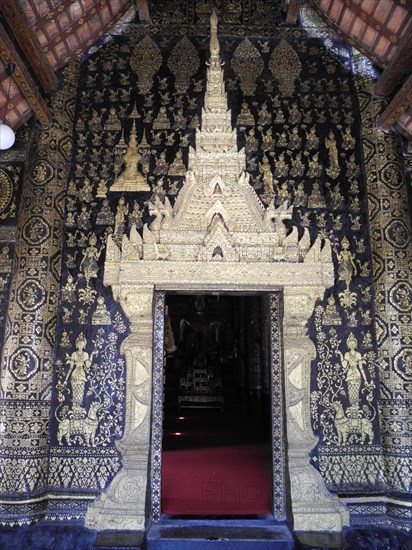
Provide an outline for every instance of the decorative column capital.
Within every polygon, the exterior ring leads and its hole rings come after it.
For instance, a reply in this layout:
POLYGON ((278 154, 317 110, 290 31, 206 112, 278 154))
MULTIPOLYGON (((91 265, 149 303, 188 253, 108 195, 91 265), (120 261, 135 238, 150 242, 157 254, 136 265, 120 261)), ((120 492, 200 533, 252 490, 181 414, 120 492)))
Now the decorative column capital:
POLYGON ((119 286, 113 286, 113 293, 114 297, 120 304, 132 324, 137 323, 146 317, 152 317, 152 310, 154 285, 123 285, 119 286))
POLYGON ((322 285, 318 286, 300 286, 297 284, 296 286, 284 287, 284 310, 285 314, 284 319, 284 327, 286 331, 295 329, 299 329, 299 333, 305 326, 313 311, 316 300, 322 297, 327 287, 322 285))

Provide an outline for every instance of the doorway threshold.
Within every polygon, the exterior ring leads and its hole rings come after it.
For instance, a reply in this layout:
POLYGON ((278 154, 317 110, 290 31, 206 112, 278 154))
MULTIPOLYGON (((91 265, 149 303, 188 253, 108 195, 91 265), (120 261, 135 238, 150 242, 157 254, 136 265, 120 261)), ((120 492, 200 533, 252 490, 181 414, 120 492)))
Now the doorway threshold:
POLYGON ((286 523, 276 521, 271 517, 265 516, 251 519, 241 518, 210 518, 188 519, 166 516, 161 519, 160 523, 152 524, 147 533, 146 549, 149 550, 204 550, 245 550, 253 548, 253 550, 294 550, 293 536, 286 523))

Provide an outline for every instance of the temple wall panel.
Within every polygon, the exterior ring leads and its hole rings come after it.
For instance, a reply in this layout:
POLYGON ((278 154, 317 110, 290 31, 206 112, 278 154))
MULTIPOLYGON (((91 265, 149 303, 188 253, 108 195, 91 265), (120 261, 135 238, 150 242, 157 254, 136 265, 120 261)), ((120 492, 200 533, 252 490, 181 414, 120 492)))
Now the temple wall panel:
MULTIPOLYGON (((189 151, 196 148, 196 130, 201 119, 206 80, 209 29, 206 16, 190 1, 191 10, 177 9, 173 24, 157 21, 157 33, 135 24, 64 72, 64 86, 51 103, 55 122, 49 129, 34 129, 29 158, 14 162, 0 156, 0 187, 7 190, 8 202, 0 202, 0 315, 5 321, 0 337, 2 345, 0 479, 4 523, 40 517, 85 519, 87 506, 97 497, 103 502, 111 481, 121 474, 128 369, 134 368, 139 376, 139 360, 126 350, 137 333, 125 300, 121 307, 104 281, 104 263, 109 253, 108 240, 135 255, 139 240, 132 241, 146 223, 156 231, 156 199, 174 204, 188 168, 189 151), (14 192, 24 180, 18 222, 6 220, 4 212, 19 208, 14 192), (126 157, 133 137, 136 141, 132 167, 126 157), (14 506, 11 501, 15 495, 25 496, 28 504, 14 506), (30 499, 42 494, 41 503, 30 505, 30 499)), ((285 223, 286 239, 294 225, 311 247, 318 238, 331 241, 335 283, 318 299, 304 329, 316 354, 310 359, 308 421, 315 434, 310 460, 331 492, 344 495, 355 520, 367 512, 367 506, 350 501, 352 495, 383 497, 395 493, 409 499, 411 473, 411 314, 412 310, 410 218, 399 150, 393 137, 377 133, 373 126, 382 105, 370 97, 371 78, 354 76, 352 51, 321 29, 315 37, 298 28, 270 27, 265 21, 265 3, 260 3, 259 22, 250 27, 253 15, 228 12, 222 20, 221 55, 224 62, 225 84, 239 148, 244 149, 251 185, 264 206, 294 204, 293 219, 285 223), (248 39, 241 35, 242 26, 248 29, 248 39)), ((137 419, 150 399, 150 383, 136 384, 137 419)), ((405 522, 404 509, 377 504, 375 514, 390 513, 393 524, 405 522)), ((153 261, 166 254, 159 243, 152 243, 153 261)), ((146 468, 146 454, 137 468, 142 470, 146 468)))

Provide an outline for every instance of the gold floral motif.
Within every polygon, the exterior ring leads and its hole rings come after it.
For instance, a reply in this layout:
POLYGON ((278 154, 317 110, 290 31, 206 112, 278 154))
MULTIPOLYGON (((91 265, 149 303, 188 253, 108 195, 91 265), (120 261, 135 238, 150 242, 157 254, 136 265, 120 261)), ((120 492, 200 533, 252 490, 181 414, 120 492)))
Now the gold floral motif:
POLYGON ((251 96, 254 94, 256 87, 256 81, 263 69, 264 64, 258 49, 254 46, 248 38, 245 38, 236 49, 232 58, 231 64, 233 69, 240 79, 240 86, 244 95, 251 96))
POLYGON ((273 50, 269 63, 269 67, 273 75, 279 82, 279 88, 282 95, 287 96, 292 96, 295 89, 295 81, 298 77, 301 71, 301 63, 297 54, 292 46, 291 47, 283 38, 279 45, 273 50))
POLYGON ((137 76, 138 80, 138 85, 140 93, 145 94, 149 94, 152 87, 154 75, 160 68, 162 61, 162 56, 159 48, 155 42, 147 35, 136 45, 130 59, 130 66, 137 76))
POLYGON ((190 83, 190 79, 197 71, 200 65, 199 57, 196 49, 187 36, 184 36, 176 45, 173 49, 168 60, 168 65, 175 78, 175 86, 178 94, 183 94, 187 92, 190 83))
POLYGON ((0 169, 0 219, 4 217, 12 199, 13 195, 13 185, 11 179, 5 170, 0 169))

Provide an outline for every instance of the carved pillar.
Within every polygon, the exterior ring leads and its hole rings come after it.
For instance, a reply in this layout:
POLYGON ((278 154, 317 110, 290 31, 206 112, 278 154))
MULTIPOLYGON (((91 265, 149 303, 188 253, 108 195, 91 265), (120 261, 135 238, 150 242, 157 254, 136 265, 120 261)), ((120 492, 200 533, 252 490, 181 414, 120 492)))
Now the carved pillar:
POLYGON ((123 342, 121 350, 125 355, 126 363, 126 398, 125 427, 123 437, 115 444, 121 453, 123 467, 115 476, 106 493, 102 494, 88 509, 86 517, 87 526, 99 529, 144 531, 145 525, 147 484, 148 476, 148 460, 150 444, 150 425, 152 369, 153 321, 152 307, 154 287, 150 284, 140 286, 123 286, 119 288, 113 287, 115 299, 119 302, 131 322, 131 333, 123 342))
POLYGON ((336 496, 329 493, 320 474, 309 462, 309 453, 315 446, 317 441, 310 424, 310 364, 315 355, 315 347, 306 334, 306 324, 313 310, 316 299, 323 293, 324 289, 302 288, 286 288, 284 298, 284 353, 288 454, 294 531, 340 531, 343 525, 349 524, 349 513, 336 496))

